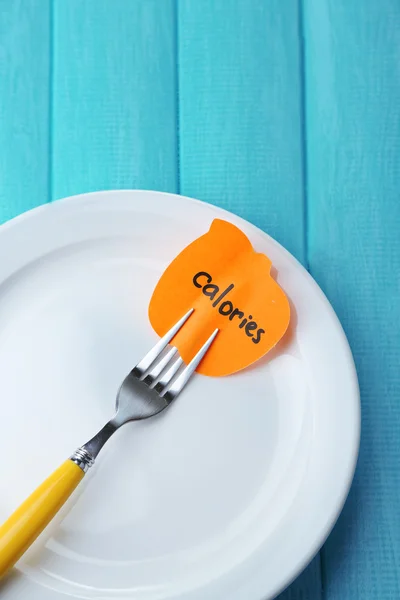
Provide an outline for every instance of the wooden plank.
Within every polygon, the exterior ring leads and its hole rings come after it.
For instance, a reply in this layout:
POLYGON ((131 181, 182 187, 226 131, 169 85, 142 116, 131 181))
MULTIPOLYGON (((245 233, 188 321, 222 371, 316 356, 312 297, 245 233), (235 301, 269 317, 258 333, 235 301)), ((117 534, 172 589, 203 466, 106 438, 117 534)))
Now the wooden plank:
POLYGON ((362 443, 356 478, 345 510, 323 553, 324 590, 326 600, 393 600, 400 597, 400 504, 398 499, 400 487, 399 450, 400 428, 400 354, 399 350, 400 330, 400 235, 400 4, 394 0, 364 0, 305 0, 306 77, 309 211, 309 258, 311 271, 326 292, 343 323, 355 356, 360 381, 362 402, 362 443))
POLYGON ((48 201, 49 162, 48 158, 49 130, 48 121, 50 58, 50 9, 48 0, 10 0, 0 4, 0 223, 24 211, 48 201))
POLYGON ((158 0, 113 0, 60 0, 54 3, 54 32, 53 159, 53 194, 55 198, 94 190, 116 188, 144 188, 175 191, 177 179, 176 146, 176 82, 174 8, 172 0, 164 0, 161 8, 158 0))
POLYGON ((259 226, 282 243, 300 259, 304 260, 301 93, 298 2, 294 0, 283 2, 279 0, 206 0, 199 2, 181 0, 178 5, 180 136, 181 191, 233 211, 259 226))
MULTIPOLYGON (((303 166, 301 47, 299 32, 301 24, 297 1, 261 0, 203 0, 199 2, 180 0, 178 10, 179 114, 180 146, 180 174, 181 192, 219 205, 237 213, 259 226, 281 242, 301 260, 305 261, 303 166)), ((301 577, 281 596, 281 600, 321 599, 320 565, 318 556, 301 577)))

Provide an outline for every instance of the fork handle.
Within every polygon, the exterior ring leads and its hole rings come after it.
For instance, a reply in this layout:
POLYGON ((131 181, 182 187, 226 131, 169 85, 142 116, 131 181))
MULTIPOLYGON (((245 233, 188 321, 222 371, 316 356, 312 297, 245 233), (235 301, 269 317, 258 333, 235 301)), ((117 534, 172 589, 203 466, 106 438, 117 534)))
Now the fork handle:
POLYGON ((46 479, 20 506, 6 521, 0 528, 0 578, 4 576, 30 546, 58 512, 83 478, 90 462, 90 458, 83 462, 82 450, 78 450, 71 458, 67 460, 46 479))

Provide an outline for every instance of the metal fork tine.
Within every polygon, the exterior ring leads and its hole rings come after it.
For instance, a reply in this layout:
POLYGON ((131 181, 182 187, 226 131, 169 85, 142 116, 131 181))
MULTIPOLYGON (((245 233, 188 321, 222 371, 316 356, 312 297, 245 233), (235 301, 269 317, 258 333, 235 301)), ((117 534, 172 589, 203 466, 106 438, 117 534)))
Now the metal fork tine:
POLYGON ((182 326, 187 320, 193 312, 194 309, 190 309, 168 332, 164 335, 134 368, 132 372, 136 377, 142 377, 151 366, 154 362, 159 356, 162 351, 176 334, 182 326))
POLYGON ((217 328, 213 333, 187 366, 182 371, 169 388, 170 389, 165 390, 160 393, 162 397, 165 395, 168 402, 172 401, 182 390, 207 352, 219 331, 217 328))
POLYGON ((176 361, 168 368, 157 383, 154 389, 161 395, 163 395, 162 393, 166 387, 172 380, 176 374, 183 363, 183 359, 179 356, 176 361))
POLYGON ((167 366, 173 358, 177 352, 177 347, 171 347, 165 355, 152 366, 144 378, 143 381, 145 384, 151 387, 152 385, 167 366))

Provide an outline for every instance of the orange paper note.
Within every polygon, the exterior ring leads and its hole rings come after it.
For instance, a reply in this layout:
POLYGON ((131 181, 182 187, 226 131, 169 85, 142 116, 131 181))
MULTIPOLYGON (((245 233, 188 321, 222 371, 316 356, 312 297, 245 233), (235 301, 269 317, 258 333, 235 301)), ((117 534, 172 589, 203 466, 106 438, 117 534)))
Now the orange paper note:
POLYGON ((255 252, 249 240, 241 230, 227 221, 215 219, 208 232, 190 244, 175 258, 162 275, 153 293, 149 307, 149 318, 154 329, 161 337, 192 307, 194 312, 172 342, 178 349, 185 362, 189 361, 216 328, 220 330, 206 356, 197 369, 199 373, 212 376, 224 376, 245 368, 260 358, 276 345, 287 329, 290 318, 289 302, 283 291, 271 276, 271 262, 266 255, 255 252))

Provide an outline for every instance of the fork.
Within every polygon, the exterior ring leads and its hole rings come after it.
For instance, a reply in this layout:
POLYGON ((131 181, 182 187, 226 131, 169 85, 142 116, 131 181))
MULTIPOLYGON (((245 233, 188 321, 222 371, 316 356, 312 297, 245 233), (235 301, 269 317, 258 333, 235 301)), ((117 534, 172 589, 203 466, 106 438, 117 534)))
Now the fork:
POLYGON ((73 492, 95 460, 106 442, 119 428, 131 421, 138 421, 152 417, 164 411, 181 392, 197 368, 218 333, 217 328, 186 367, 177 350, 169 343, 194 311, 191 309, 162 337, 125 378, 117 394, 115 414, 109 422, 91 439, 77 450, 25 500, 0 528, 0 578, 12 567, 49 523, 73 492))

